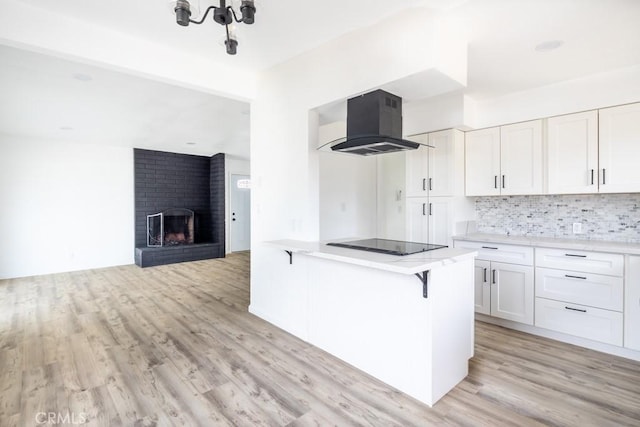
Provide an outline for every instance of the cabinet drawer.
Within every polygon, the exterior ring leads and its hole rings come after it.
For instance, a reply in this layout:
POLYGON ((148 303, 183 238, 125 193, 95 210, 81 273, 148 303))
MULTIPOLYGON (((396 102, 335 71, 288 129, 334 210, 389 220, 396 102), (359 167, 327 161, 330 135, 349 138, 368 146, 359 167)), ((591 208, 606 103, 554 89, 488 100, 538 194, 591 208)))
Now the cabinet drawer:
POLYGON ((541 267, 553 268, 573 271, 577 271, 615 276, 623 276, 623 255, 594 252, 557 249, 536 248, 536 266, 541 267))
POLYGON ((472 249, 478 252, 477 259, 523 265, 533 265, 533 248, 528 247, 481 242, 461 241, 455 241, 455 247, 472 249))
POLYGON ((589 273, 550 269, 537 267, 535 271, 535 296, 541 297, 605 309, 619 311, 623 311, 623 278, 589 273))
POLYGON ((540 298, 535 299, 535 326, 618 346, 622 346, 623 330, 623 313, 584 306, 540 298))

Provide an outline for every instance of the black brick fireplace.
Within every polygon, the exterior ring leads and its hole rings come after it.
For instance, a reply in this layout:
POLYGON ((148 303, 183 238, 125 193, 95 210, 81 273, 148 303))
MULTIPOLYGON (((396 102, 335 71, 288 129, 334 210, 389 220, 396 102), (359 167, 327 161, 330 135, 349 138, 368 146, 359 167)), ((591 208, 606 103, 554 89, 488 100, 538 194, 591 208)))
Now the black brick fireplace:
POLYGON ((181 154, 139 149, 134 149, 135 189, 135 261, 138 266, 145 267, 180 262, 225 257, 225 183, 224 154, 217 154, 211 157, 181 154), (193 211, 192 234, 188 239, 176 238, 175 232, 171 237, 163 236, 164 245, 159 244, 157 232, 153 232, 156 245, 149 246, 148 216, 170 213, 170 221, 174 221, 176 211, 193 211))

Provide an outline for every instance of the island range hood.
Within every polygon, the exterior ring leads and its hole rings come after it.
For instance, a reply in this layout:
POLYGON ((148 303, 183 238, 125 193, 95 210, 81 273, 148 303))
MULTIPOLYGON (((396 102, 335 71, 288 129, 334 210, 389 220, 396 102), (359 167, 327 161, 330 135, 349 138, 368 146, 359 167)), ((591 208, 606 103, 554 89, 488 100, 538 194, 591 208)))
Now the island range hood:
POLYGON ((352 98, 347 100, 347 137, 331 142, 331 150, 365 156, 379 154, 416 149, 422 144, 402 138, 402 98, 382 90, 375 91, 352 98))

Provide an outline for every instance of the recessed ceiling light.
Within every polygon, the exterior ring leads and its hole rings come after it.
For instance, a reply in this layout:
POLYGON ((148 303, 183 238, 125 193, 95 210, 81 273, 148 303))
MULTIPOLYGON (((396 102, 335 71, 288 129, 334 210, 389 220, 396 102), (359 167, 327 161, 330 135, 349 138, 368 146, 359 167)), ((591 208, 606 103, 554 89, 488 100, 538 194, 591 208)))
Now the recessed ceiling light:
POLYGON ((87 82, 92 80, 93 79, 91 75, 86 74, 82 73, 76 73, 72 75, 75 79, 83 82, 87 82))
POLYGON ((186 142, 186 145, 196 145, 196 143, 194 142, 186 142))
POLYGON ((539 52, 547 52, 552 51, 562 46, 565 43, 561 40, 547 40, 549 41, 542 42, 535 46, 535 50, 539 52))
POLYGON ((68 131, 73 130, 73 127, 67 126, 60 126, 59 129, 64 131, 68 131))

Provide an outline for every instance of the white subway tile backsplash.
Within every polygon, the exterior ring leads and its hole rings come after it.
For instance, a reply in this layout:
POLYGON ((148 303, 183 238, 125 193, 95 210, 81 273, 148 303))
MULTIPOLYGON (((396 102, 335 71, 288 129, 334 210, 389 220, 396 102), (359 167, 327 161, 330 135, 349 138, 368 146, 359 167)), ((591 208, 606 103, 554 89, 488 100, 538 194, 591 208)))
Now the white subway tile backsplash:
POLYGON ((564 195, 482 197, 476 198, 477 228, 478 232, 483 233, 580 239, 605 240, 632 243, 640 243, 640 193, 628 194, 564 195), (581 223, 583 234, 573 234, 573 223, 581 223))

